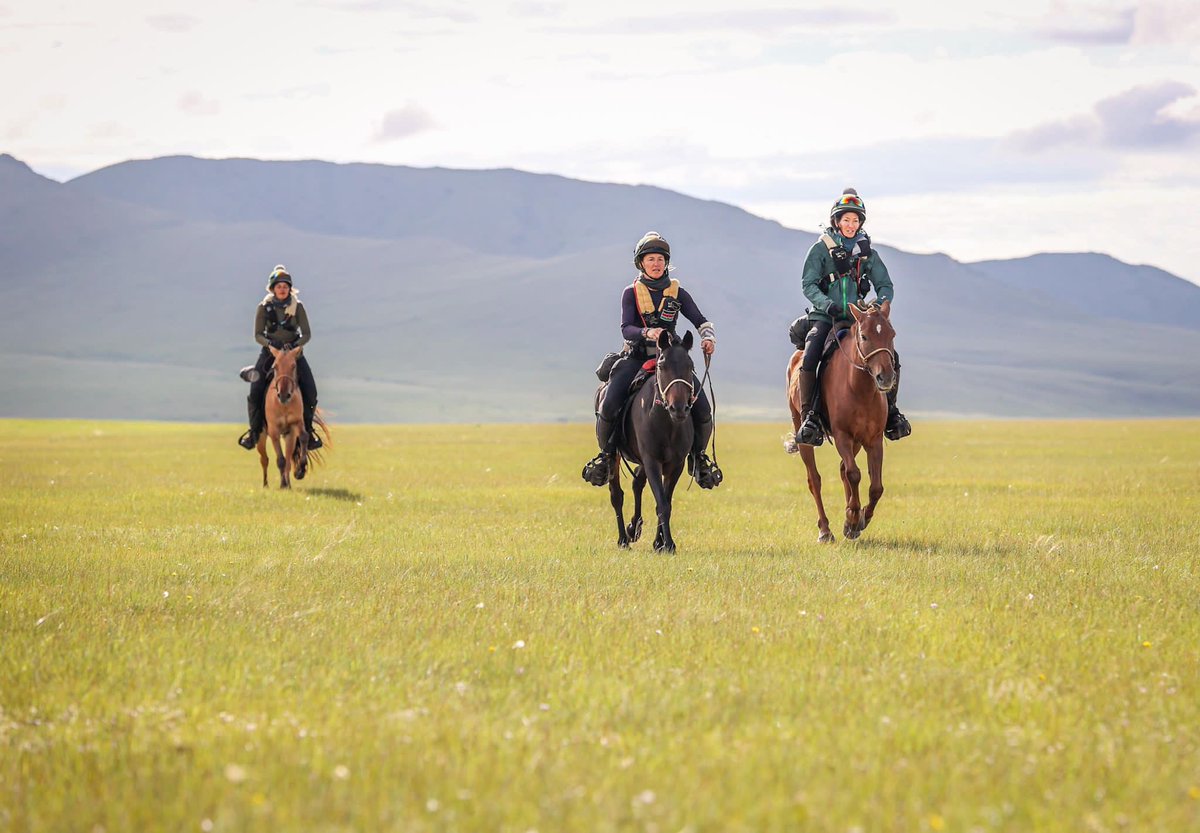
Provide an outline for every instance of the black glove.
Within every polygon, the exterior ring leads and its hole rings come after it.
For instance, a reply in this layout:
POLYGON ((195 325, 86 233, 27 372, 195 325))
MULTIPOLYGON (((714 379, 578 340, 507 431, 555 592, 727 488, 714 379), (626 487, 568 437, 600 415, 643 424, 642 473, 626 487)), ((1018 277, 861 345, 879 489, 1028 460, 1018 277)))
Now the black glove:
POLYGON ((269 345, 272 348, 278 350, 283 348, 282 342, 275 340, 270 340, 269 345))
POLYGON ((847 316, 846 310, 841 306, 835 302, 831 302, 826 311, 835 321, 841 318, 846 318, 847 316))
POLYGON ((867 258, 872 252, 869 237, 864 236, 858 243, 859 250, 861 258, 867 258))
POLYGON ((851 269, 851 255, 843 248, 839 246, 830 250, 830 255, 833 260, 835 270, 840 276, 845 274, 851 269))

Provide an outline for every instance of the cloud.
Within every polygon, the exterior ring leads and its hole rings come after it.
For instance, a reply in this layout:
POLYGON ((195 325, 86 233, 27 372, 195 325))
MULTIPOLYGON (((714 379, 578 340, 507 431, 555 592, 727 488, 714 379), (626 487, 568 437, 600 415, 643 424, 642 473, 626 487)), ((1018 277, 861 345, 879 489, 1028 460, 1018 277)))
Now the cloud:
POLYGON ((1053 22, 1040 28, 1037 33, 1040 37, 1053 41, 1076 45, 1094 45, 1125 44, 1131 42, 1135 29, 1136 9, 1131 7, 1104 11, 1092 16, 1074 9, 1069 15, 1060 9, 1052 9, 1049 16, 1053 22))
POLYGON ((410 0, 330 0, 317 4, 342 11, 375 13, 384 12, 399 12, 410 18, 443 19, 458 23, 469 23, 478 20, 478 15, 465 7, 455 8, 446 3, 440 4, 417 2, 410 0))
POLYGON ((200 19, 184 14, 162 14, 158 15, 152 15, 145 18, 146 22, 150 27, 164 32, 175 33, 183 33, 191 31, 200 23, 200 19))
POLYGON ((1195 44, 1200 42, 1200 6, 1192 0, 1143 0, 1138 5, 1131 42, 1138 45, 1177 44, 1195 44))
POLYGON ((399 109, 392 110, 385 114, 380 128, 374 137, 374 142, 386 142, 408 137, 434 128, 436 125, 432 117, 426 110, 415 104, 410 103, 399 109))
POLYGON ((188 91, 179 98, 179 108, 190 114, 203 116, 214 115, 220 112, 220 104, 216 100, 204 98, 198 91, 188 91))
POLYGON ((1139 86, 1102 100, 1095 105, 1091 114, 1076 115, 1063 120, 1047 123, 1013 134, 1009 139, 1010 146, 1026 152, 1037 153, 1054 148, 1072 146, 1102 146, 1115 149, 1150 149, 1174 147, 1188 144, 1200 134, 1200 120, 1175 116, 1166 111, 1170 105, 1196 96, 1196 88, 1183 82, 1163 82, 1156 84, 1139 86))
POLYGON ((672 15, 657 15, 617 18, 602 23, 556 26, 550 29, 560 33, 674 35, 712 32, 729 33, 776 34, 783 30, 840 27, 851 29, 858 27, 885 25, 896 22, 892 13, 860 10, 849 16, 839 9, 831 6, 800 9, 766 8, 706 12, 672 15))

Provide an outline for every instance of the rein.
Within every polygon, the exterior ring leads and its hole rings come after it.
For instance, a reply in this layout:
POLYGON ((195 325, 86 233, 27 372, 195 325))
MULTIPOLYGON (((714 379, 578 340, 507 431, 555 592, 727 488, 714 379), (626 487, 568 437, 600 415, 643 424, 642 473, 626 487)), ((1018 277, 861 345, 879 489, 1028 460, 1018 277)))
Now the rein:
POLYGON ((656 396, 653 404, 665 406, 667 394, 675 384, 681 384, 687 386, 689 393, 689 409, 699 396, 696 394, 694 384, 688 379, 681 377, 671 380, 664 389, 661 383, 659 372, 661 366, 661 362, 656 362, 655 371, 655 378, 656 396))
POLYGON ((866 365, 870 358, 882 352, 886 352, 890 354, 895 365, 895 354, 893 349, 888 347, 881 347, 871 351, 869 354, 864 354, 859 339, 855 330, 861 326, 859 322, 855 322, 854 326, 851 330, 851 337, 854 342, 857 353, 862 363, 861 366, 854 363, 853 359, 847 359, 851 366, 870 375, 870 370, 866 365))

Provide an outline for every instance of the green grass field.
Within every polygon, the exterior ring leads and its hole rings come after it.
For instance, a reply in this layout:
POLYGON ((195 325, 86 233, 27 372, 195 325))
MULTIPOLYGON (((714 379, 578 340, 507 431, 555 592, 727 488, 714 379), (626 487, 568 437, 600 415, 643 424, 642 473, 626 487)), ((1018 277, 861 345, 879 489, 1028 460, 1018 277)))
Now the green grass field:
POLYGON ((634 549, 620 552, 607 495, 578 478, 592 447, 589 426, 338 426, 325 463, 289 493, 261 489, 257 456, 235 447, 235 426, 130 423, 0 421, 0 829, 21 831, 460 830, 1179 831, 1200 829, 1200 422, 916 422, 914 437, 887 447, 884 500, 860 542, 841 541, 841 491, 832 450, 819 451, 837 544, 820 546, 801 461, 782 452, 783 425, 721 425, 717 447, 727 480, 716 492, 681 491, 675 507, 676 556, 652 553, 653 521, 634 549))

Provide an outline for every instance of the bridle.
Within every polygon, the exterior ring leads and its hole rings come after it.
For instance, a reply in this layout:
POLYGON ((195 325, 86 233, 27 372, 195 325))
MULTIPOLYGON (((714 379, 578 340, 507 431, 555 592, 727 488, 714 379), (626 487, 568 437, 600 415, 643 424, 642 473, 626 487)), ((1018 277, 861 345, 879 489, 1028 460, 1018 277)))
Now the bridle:
POLYGON ((862 364, 860 365, 854 363, 853 359, 848 359, 850 365, 856 369, 871 375, 871 371, 867 366, 867 362, 877 354, 885 352, 889 354, 895 367, 896 358, 894 349, 889 347, 880 347, 873 350, 869 353, 864 353, 859 335, 861 333, 862 321, 855 321, 855 327, 851 331, 851 337, 854 342, 856 351, 862 364), (859 332, 854 332, 856 327, 859 332))
POLYGON ((281 382, 287 380, 290 384, 289 389, 286 395, 290 395, 298 386, 298 382, 295 375, 296 370, 294 366, 292 373, 284 375, 279 373, 276 368, 275 378, 270 387, 275 390, 277 397, 283 397, 285 393, 280 386, 281 382))
MULTIPOLYGON (((667 394, 674 385, 679 384, 686 386, 689 393, 688 408, 690 409, 698 397, 695 391, 695 385, 689 378, 679 377, 671 380, 664 389, 661 381, 660 370, 663 364, 661 360, 663 354, 661 352, 658 360, 656 360, 655 373, 656 396, 653 404, 665 407, 667 394)), ((693 378, 694 372, 687 375, 693 378)))

